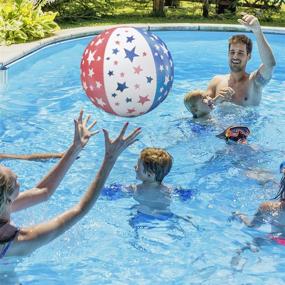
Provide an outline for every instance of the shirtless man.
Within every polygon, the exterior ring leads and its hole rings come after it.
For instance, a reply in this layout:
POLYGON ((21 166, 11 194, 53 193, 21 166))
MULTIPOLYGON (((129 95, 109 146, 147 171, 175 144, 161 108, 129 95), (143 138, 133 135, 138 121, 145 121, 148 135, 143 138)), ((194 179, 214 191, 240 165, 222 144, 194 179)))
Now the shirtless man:
POLYGON ((270 47, 262 31, 258 20, 255 16, 243 13, 242 18, 237 21, 242 24, 253 32, 256 38, 258 48, 262 63, 258 69, 250 73, 250 74, 245 71, 247 63, 251 59, 252 45, 252 41, 245 35, 234 35, 229 40, 229 46, 228 55, 229 65, 231 72, 225 75, 216 75, 210 82, 208 88, 206 91, 206 95, 214 98, 217 96, 228 98, 230 97, 233 103, 244 106, 254 106, 259 105, 261 98, 263 88, 271 79, 273 69, 276 64, 274 56, 270 47))

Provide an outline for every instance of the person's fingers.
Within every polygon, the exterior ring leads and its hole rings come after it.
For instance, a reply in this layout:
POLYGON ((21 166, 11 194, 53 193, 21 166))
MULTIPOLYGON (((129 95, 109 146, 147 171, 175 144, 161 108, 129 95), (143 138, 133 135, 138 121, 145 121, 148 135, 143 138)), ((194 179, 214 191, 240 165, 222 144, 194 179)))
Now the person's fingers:
POLYGON ((79 116, 77 120, 79 124, 82 124, 82 122, 83 110, 80 110, 79 116))
POLYGON ((226 95, 235 93, 235 92, 231 87, 227 87, 225 88, 224 88, 220 90, 219 91, 220 94, 226 95))
POLYGON ((87 129, 90 130, 96 125, 97 121, 95 119, 92 123, 87 129))
POLYGON ((105 146, 107 143, 111 143, 110 142, 109 134, 107 130, 103 129, 104 136, 105 140, 105 146))
POLYGON ((254 24, 255 21, 257 21, 257 18, 254 16, 249 16, 247 19, 247 23, 250 25, 254 24))
POLYGON ((125 143, 125 148, 129 147, 131 145, 140 139, 137 138, 135 137, 131 139, 126 142, 125 143))
POLYGON ((100 131, 98 129, 97 131, 92 132, 91 131, 90 136, 93 136, 99 133, 100 131))
POLYGON ((246 14, 248 15, 243 16, 246 17, 248 19, 252 18, 254 16, 252 15, 246 14))
POLYGON ((236 20, 241 24, 247 26, 247 23, 241 19, 236 20))
POLYGON ((249 15, 245 15, 242 19, 246 22, 248 23, 248 22, 251 17, 249 15))
POLYGON ((141 128, 137 128, 124 140, 127 141, 132 140, 136 138, 141 132, 141 128))
POLYGON ((92 115, 88 115, 85 119, 84 118, 83 125, 86 126, 91 116, 92 115))
POLYGON ((129 123, 127 122, 126 122, 123 127, 118 137, 121 138, 123 137, 125 133, 129 123))
POLYGON ((253 25, 255 21, 254 17, 253 19, 250 20, 249 25, 253 25))
POLYGON ((249 25, 253 25, 251 24, 254 23, 256 20, 256 18, 252 16, 250 17, 248 17, 247 21, 249 25))
POLYGON ((211 98, 211 100, 209 100, 207 104, 208 104, 208 106, 212 108, 214 106, 214 102, 211 98))
POLYGON ((127 147, 128 147, 139 140, 140 139, 134 139, 132 140, 127 143, 127 147))
POLYGON ((74 133, 76 137, 78 134, 78 122, 75 118, 74 121, 74 133))

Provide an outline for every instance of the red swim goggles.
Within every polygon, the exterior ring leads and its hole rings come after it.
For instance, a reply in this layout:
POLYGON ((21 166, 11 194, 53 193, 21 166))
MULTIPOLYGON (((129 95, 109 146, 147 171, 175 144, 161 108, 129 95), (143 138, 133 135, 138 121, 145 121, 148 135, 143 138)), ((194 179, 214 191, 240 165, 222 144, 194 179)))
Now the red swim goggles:
POLYGON ((223 132, 221 134, 217 135, 217 137, 225 139, 227 141, 233 141, 239 143, 246 144, 247 142, 247 138, 250 133, 250 131, 248 127, 244 126, 232 126, 228 128, 223 132))

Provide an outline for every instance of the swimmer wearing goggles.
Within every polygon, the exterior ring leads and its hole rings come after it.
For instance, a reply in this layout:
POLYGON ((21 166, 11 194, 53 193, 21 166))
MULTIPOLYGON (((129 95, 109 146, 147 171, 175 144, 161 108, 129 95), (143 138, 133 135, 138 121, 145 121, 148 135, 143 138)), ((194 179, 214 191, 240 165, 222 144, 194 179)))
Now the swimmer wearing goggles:
POLYGON ((220 134, 216 136, 219 138, 224 139, 228 142, 231 141, 233 141, 240 144, 247 144, 247 138, 250 133, 250 131, 248 127, 244 126, 230 126, 232 127, 229 127, 224 131, 220 134))

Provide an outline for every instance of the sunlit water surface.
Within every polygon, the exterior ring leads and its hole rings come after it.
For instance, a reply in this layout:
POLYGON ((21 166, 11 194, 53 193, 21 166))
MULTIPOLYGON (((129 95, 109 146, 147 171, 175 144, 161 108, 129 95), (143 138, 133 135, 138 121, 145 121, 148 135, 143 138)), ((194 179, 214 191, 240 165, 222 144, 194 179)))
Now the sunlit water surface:
MULTIPOLYGON (((107 182, 107 186, 136 183, 134 169, 139 152, 145 147, 154 146, 166 148, 174 157, 173 168, 165 180, 166 184, 186 190, 189 197, 174 195, 171 210, 177 217, 161 220, 140 218, 133 207, 137 202, 129 195, 122 194, 118 185, 104 192, 88 216, 58 239, 28 257, 16 260, 7 258, 1 261, 1 284, 15 284, 17 279, 23 284, 85 284, 260 284, 284 284, 285 247, 274 245, 263 247, 257 252, 245 251, 233 265, 236 250, 253 241, 253 237, 265 237, 270 230, 268 226, 262 227, 260 231, 249 230, 236 222, 227 222, 231 212, 238 210, 252 215, 260 202, 272 198, 279 187, 275 182, 264 183, 247 177, 248 172, 268 171, 274 181, 279 181, 278 165, 285 157, 285 126, 284 35, 267 35, 277 60, 277 66, 270 84, 265 88, 261 105, 254 108, 242 108, 228 104, 214 110, 211 121, 193 121, 183 104, 183 96, 188 90, 205 88, 213 75, 228 73, 227 56, 227 39, 233 34, 222 32, 156 32, 168 46, 175 64, 175 78, 172 91, 163 103, 153 111, 140 117, 130 119, 130 129, 141 126, 143 131, 139 141, 123 153, 117 162, 107 182), (242 123, 251 129, 250 143, 257 151, 245 146, 228 145, 214 136, 228 126, 242 123), (15 265, 15 273, 10 269, 15 265), (185 217, 192 217, 188 222, 185 217)), ((10 153, 55 152, 64 151, 73 140, 73 120, 81 108, 98 120, 98 129, 105 128, 114 136, 127 119, 113 116, 97 109, 85 95, 81 86, 79 67, 82 54, 91 37, 49 46, 9 67, 9 84, 1 94, 0 110, 1 114, 0 128, 1 152, 10 153)), ((56 215, 76 203, 96 173, 103 157, 103 132, 93 138, 77 160, 57 191, 49 201, 12 216, 16 225, 33 225, 56 215)), ((32 188, 56 162, 4 161, 5 165, 11 168, 18 174, 22 190, 32 188)), ((254 40, 254 54, 248 66, 250 72, 260 65, 256 44, 254 40)))

